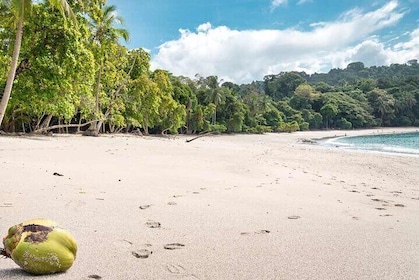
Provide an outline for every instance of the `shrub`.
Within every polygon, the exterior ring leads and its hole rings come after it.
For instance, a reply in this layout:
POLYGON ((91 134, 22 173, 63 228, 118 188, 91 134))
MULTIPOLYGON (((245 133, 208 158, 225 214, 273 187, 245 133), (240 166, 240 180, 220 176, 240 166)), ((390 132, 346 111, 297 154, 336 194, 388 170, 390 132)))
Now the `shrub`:
POLYGON ((210 130, 214 132, 221 133, 223 133, 227 131, 227 127, 225 125, 219 124, 213 124, 215 125, 210 125, 210 130))
POLYGON ((352 123, 347 120, 344 118, 339 118, 341 119, 337 120, 336 125, 338 128, 347 129, 351 129, 352 127, 352 123))
POLYGON ((288 122, 281 124, 280 130, 283 132, 294 132, 299 130, 299 126, 297 122, 295 121, 291 121, 293 122, 288 122))

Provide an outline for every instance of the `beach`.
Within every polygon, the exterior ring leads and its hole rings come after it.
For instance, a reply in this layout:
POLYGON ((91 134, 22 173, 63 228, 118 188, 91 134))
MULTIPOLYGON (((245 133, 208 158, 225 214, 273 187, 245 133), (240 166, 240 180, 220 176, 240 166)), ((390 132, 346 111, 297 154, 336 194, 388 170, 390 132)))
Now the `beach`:
POLYGON ((367 130, 302 132, 258 135, 210 135, 188 142, 194 136, 144 137, 129 135, 106 135, 98 137, 87 137, 75 135, 33 136, 0 136, 0 232, 3 237, 10 226, 34 218, 47 218, 57 221, 74 236, 78 243, 78 254, 74 265, 65 273, 49 276, 32 277, 24 272, 10 259, 0 259, 0 279, 257 279, 419 279, 419 156, 357 151, 319 145, 316 139, 331 137, 416 130, 387 128, 367 130))

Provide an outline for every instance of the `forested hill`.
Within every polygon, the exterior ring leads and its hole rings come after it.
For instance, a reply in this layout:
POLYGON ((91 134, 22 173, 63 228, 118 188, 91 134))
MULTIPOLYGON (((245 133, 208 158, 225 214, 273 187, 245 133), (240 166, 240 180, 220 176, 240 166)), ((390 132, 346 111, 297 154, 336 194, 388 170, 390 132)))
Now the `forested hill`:
POLYGON ((393 84, 397 84, 400 80, 413 78, 419 76, 419 65, 417 60, 414 59, 407 62, 407 64, 392 64, 389 66, 380 66, 364 67, 363 62, 355 62, 348 65, 346 69, 332 69, 326 74, 319 74, 317 73, 310 75, 303 73, 300 74, 310 83, 315 83, 324 82, 334 86, 340 85, 344 82, 353 82, 360 79, 368 79, 366 78, 377 80, 380 85, 387 87, 393 84))
POLYGON ((309 128, 322 128, 326 127, 345 128, 358 128, 380 126, 400 126, 419 125, 419 65, 417 59, 413 59, 404 64, 393 64, 389 66, 379 66, 365 67, 362 62, 351 63, 344 69, 333 69, 326 73, 316 73, 310 75, 304 72, 283 72, 277 75, 269 75, 264 77, 264 93, 271 97, 274 101, 284 101, 293 109, 303 112, 305 121, 309 123, 309 128), (321 114, 322 121, 318 126, 313 119, 317 112, 321 114))
MULTIPOLYGON (((361 62, 350 63, 345 69, 333 69, 327 74, 309 74, 298 72, 283 72, 276 75, 266 75, 263 80, 241 85, 223 81, 214 75, 189 77, 176 76, 163 69, 150 70, 150 53, 142 49, 128 50, 119 41, 128 38, 128 31, 114 26, 119 20, 115 13, 115 7, 106 5, 106 1, 99 0, 83 6, 70 2, 72 21, 63 17, 63 13, 50 5, 37 1, 25 1, 25 5, 32 5, 31 9, 23 9, 30 14, 25 17, 24 28, 14 25, 15 17, 20 15, 8 1, 0 2, 0 123, 0 131, 11 132, 62 132, 96 135, 100 133, 135 132, 144 134, 157 133, 183 133, 194 134, 211 131, 234 133, 255 133, 291 131, 313 129, 346 129, 382 126, 419 126, 419 65, 415 58, 403 64, 394 64, 389 66, 367 67, 361 62), (21 42, 19 54, 14 51, 21 42), (16 35, 23 35, 20 43, 16 35)), ((58 1, 54 5, 66 2, 58 1)))

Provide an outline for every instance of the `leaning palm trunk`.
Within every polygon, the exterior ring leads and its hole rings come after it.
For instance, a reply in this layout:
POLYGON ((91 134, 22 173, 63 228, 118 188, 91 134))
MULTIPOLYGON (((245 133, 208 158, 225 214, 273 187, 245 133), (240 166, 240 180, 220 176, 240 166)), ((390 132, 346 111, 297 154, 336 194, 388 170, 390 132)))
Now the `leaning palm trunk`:
MULTIPOLYGON (((101 80, 104 62, 104 61, 102 57, 98 73, 96 84, 96 89, 95 114, 98 119, 100 108, 99 103, 99 99, 101 80)), ((90 126, 84 133, 84 135, 89 136, 98 136, 102 125, 104 121, 94 121, 90 126)))
MULTIPOLYGON (((111 96, 111 101, 106 112, 105 112, 103 117, 97 121, 93 122, 89 129, 84 132, 85 137, 86 136, 98 136, 102 127, 104 123, 109 117, 116 99, 120 94, 121 91, 125 85, 128 81, 131 73, 135 65, 136 61, 135 58, 130 69, 127 74, 125 78, 121 83, 116 90, 111 96)), ((103 63, 101 65, 101 69, 99 73, 97 93, 97 109, 99 109, 99 102, 98 98, 99 90, 100 83, 99 83, 101 75, 103 63)))
POLYGON ((0 126, 1 126, 10 97, 11 92, 15 76, 21 45, 22 38, 23 32, 23 16, 19 21, 17 27, 16 37, 13 54, 11 67, 6 84, 6 85, 0 104, 0 126))

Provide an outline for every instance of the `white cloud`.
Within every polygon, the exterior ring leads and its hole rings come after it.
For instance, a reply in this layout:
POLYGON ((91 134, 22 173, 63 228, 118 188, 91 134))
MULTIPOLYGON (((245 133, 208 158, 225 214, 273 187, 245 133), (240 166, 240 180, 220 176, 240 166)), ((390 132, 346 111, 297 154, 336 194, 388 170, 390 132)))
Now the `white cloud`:
MULTIPOLYGON (((278 7, 282 5, 284 5, 288 4, 288 0, 272 0, 271 3, 271 12, 277 8, 278 7)), ((312 2, 314 0, 299 0, 297 3, 297 5, 301 5, 308 2, 312 2)))
POLYGON ((210 22, 208 22, 203 24, 202 24, 198 26, 197 31, 200 32, 206 32, 212 28, 212 26, 210 22))
POLYGON ((283 5, 287 4, 288 0, 272 0, 271 5, 272 8, 275 8, 281 5, 283 5))
POLYGON ((419 28, 410 33, 410 40, 406 42, 396 44, 395 47, 395 49, 402 51, 410 51, 417 50, 419 53, 419 28))
POLYGON ((390 63, 404 63, 408 60, 419 57, 419 29, 410 33, 409 39, 405 42, 399 43, 392 48, 387 47, 373 34, 381 29, 395 24, 404 16, 403 12, 398 11, 398 1, 391 1, 387 5, 370 12, 363 12, 359 10, 351 10, 340 17, 338 21, 332 22, 324 22, 311 25, 312 29, 305 32, 293 29, 275 30, 246 30, 242 31, 231 29, 225 26, 212 27, 210 23, 205 23, 199 26, 195 33, 188 30, 180 30, 180 39, 167 42, 160 46, 157 54, 152 61, 152 67, 166 69, 177 75, 193 77, 198 73, 204 76, 217 75, 221 78, 238 83, 246 83, 256 80, 262 80, 264 75, 294 70, 310 73, 317 72, 326 72, 333 68, 344 68, 349 63, 355 61, 362 61, 367 65, 384 65, 390 63))
POLYGON ((299 0, 297 4, 297 5, 301 5, 309 2, 312 2, 314 0, 299 0))

